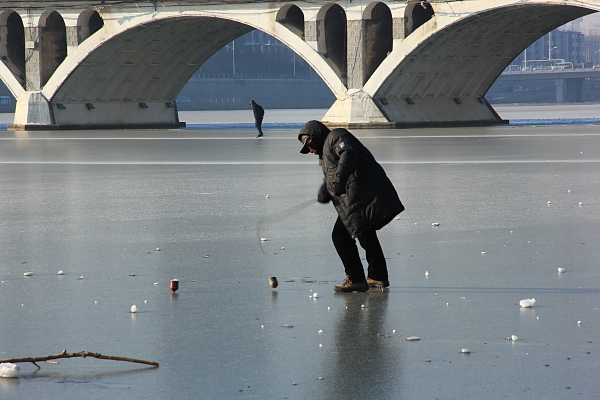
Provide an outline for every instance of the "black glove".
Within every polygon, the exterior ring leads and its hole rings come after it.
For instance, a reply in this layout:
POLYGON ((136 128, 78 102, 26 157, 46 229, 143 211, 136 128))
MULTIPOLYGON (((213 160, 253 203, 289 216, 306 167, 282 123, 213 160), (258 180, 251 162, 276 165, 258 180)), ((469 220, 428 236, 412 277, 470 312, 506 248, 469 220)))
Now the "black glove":
POLYGON ((323 183, 319 189, 317 198, 318 202, 325 204, 331 201, 331 196, 328 191, 325 184, 324 185, 323 183))
POLYGON ((334 182, 333 185, 334 194, 337 196, 339 196, 345 193, 346 193, 345 185, 339 182, 334 182))

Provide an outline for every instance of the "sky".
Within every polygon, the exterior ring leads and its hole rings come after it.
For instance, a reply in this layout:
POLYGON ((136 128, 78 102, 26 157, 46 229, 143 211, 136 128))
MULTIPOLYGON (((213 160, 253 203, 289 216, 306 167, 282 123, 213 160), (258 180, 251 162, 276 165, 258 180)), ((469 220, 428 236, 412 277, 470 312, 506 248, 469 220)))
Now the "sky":
POLYGON ((581 32, 585 34, 588 34, 588 30, 592 29, 593 30, 597 31, 597 33, 600 33, 600 13, 596 13, 589 15, 590 16, 583 17, 583 21, 581 24, 581 32))

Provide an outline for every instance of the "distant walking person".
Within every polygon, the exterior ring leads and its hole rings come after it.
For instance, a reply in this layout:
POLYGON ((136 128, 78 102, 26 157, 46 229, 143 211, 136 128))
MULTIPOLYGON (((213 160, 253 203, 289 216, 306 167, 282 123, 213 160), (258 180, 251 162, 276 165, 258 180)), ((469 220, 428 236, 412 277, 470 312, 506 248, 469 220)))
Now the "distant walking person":
POLYGON ((262 122, 264 115, 264 111, 263 107, 262 107, 253 100, 250 101, 250 106, 251 106, 254 114, 255 122, 255 126, 259 133, 257 137, 257 138, 261 137, 265 136, 264 135, 261 128, 262 122))

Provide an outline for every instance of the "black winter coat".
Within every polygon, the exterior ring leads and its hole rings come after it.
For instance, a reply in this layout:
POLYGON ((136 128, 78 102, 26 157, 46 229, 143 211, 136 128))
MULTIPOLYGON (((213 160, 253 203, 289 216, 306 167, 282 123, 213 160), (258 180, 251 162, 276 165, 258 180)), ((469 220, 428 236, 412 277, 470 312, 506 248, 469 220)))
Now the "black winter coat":
POLYGON ((394 187, 381 166, 366 147, 353 135, 345 129, 335 129, 330 132, 322 124, 324 129, 313 123, 311 134, 315 142, 322 143, 322 147, 318 153, 322 156, 321 164, 324 175, 324 182, 340 218, 351 235, 355 237, 368 230, 374 229, 378 230, 390 222, 393 218, 404 210, 403 206, 394 187), (335 182, 345 183, 345 193, 336 197, 333 186, 335 182))

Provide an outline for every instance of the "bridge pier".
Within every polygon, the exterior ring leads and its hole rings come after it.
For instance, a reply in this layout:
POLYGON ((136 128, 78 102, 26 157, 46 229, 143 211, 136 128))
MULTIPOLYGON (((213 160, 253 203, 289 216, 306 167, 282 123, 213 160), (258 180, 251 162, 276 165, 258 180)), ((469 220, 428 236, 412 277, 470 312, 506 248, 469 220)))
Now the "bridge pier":
POLYGON ((41 92, 25 92, 17 101, 14 123, 8 126, 8 130, 57 130, 92 129, 154 129, 158 128, 171 129, 185 127, 185 122, 180 122, 175 102, 141 102, 137 103, 129 102, 97 103, 54 103, 47 100, 41 92))
POLYGON ((388 120, 378 107, 372 98, 366 93, 359 89, 352 89, 347 91, 345 96, 337 99, 327 112, 323 118, 323 122, 329 126, 350 127, 376 126, 393 127, 393 123, 388 120))
POLYGON ((583 102, 583 94, 584 78, 561 78, 559 79, 555 79, 556 99, 556 103, 567 102, 583 102))

